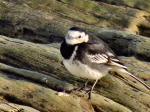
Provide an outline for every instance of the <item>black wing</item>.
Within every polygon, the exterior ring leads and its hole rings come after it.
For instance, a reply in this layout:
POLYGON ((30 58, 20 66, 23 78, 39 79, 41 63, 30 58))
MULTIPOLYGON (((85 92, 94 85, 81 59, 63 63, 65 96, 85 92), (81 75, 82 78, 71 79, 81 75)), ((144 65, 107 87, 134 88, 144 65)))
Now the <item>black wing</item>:
POLYGON ((92 40, 87 43, 85 43, 81 44, 78 48, 78 54, 77 52, 78 56, 77 55, 78 59, 84 63, 89 62, 87 63, 96 64, 105 64, 113 66, 119 66, 117 67, 127 68, 127 67, 123 65, 111 49, 101 40, 97 39, 98 40, 92 40))

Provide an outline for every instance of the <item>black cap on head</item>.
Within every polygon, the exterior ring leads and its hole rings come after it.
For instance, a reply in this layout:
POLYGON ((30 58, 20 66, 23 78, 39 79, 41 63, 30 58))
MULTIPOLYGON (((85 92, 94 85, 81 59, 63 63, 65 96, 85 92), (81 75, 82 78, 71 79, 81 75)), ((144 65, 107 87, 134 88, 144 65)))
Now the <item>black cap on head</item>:
POLYGON ((78 27, 72 27, 68 30, 78 31, 83 32, 87 32, 83 29, 78 27))

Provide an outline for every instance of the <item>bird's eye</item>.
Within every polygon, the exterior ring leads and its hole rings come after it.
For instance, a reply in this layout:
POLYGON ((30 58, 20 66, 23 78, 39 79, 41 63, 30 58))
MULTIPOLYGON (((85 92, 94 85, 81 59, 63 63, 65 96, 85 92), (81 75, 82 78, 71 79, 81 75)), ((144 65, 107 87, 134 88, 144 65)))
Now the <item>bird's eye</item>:
POLYGON ((77 37, 80 38, 81 38, 81 34, 80 36, 77 37))

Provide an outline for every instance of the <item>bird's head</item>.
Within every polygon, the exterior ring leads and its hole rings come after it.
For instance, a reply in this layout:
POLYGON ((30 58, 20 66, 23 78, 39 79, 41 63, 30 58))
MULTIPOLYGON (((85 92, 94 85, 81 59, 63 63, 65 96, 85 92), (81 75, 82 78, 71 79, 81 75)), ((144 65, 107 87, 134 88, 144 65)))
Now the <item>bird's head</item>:
POLYGON ((88 42, 89 38, 89 35, 82 29, 77 27, 73 27, 69 29, 67 35, 65 36, 65 40, 67 44, 72 45, 80 44, 86 42, 88 42))

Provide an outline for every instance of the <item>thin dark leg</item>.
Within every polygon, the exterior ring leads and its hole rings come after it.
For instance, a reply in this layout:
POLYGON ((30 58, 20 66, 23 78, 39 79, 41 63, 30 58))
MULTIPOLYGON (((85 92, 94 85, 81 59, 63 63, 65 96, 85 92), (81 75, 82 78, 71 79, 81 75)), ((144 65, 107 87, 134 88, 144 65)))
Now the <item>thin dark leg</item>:
POLYGON ((93 90, 95 86, 98 81, 98 78, 94 83, 92 87, 89 92, 89 95, 88 99, 91 99, 91 95, 93 90))
POLYGON ((86 89, 87 86, 89 81, 87 80, 84 85, 82 89, 86 89))

